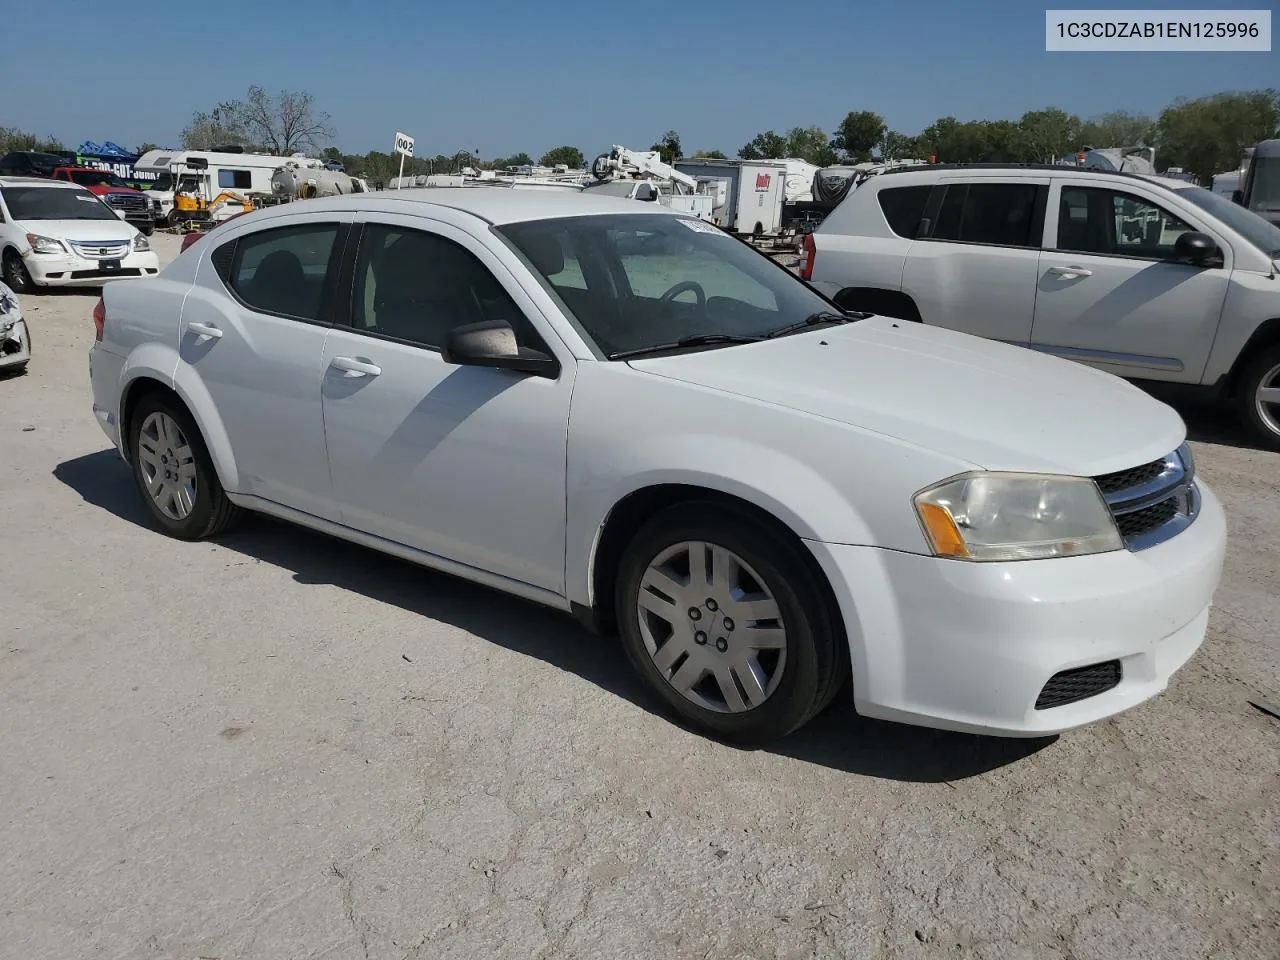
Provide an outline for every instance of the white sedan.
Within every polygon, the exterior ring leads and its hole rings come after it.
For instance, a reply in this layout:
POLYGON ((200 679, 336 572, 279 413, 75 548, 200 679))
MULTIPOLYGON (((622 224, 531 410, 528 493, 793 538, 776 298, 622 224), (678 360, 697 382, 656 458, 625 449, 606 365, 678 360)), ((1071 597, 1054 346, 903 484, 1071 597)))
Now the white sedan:
POLYGON ((7 285, 0 281, 0 375, 11 374, 25 370, 29 362, 31 353, 31 342, 28 325, 23 316, 17 297, 7 285))
POLYGON ((34 178, 0 177, 0 273, 8 286, 18 293, 29 293, 45 287, 96 287, 114 279, 151 277, 159 273, 159 261, 145 236, 93 193, 78 185, 34 178))
POLYGON ((1226 524, 1217 498, 1196 476, 1182 421, 1171 409, 1113 376, 1019 348, 903 321, 843 312, 751 247, 693 218, 620 199, 516 191, 443 188, 306 201, 227 224, 150 280, 108 286, 96 312, 91 374, 96 419, 130 465, 155 525, 179 539, 216 536, 244 509, 273 515, 570 612, 597 631, 617 630, 636 669, 655 694, 686 721, 716 736, 753 743, 787 734, 817 714, 851 681, 855 708, 870 716, 981 733, 1036 736, 1095 722, 1155 696, 1201 644, 1223 561, 1226 524))

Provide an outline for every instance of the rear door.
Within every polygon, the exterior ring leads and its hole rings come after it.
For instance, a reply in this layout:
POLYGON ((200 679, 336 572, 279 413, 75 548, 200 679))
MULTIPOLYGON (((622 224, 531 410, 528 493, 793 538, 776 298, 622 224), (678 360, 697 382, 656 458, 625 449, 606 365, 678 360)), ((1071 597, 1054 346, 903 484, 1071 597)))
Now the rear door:
POLYGON ((1048 228, 1052 243, 1041 258, 1032 345, 1035 349, 1083 362, 1128 378, 1198 383, 1212 347, 1228 288, 1231 268, 1231 246, 1213 230, 1211 222, 1185 214, 1175 215, 1161 205, 1159 192, 1135 180, 1112 187, 1095 179, 1056 177, 1052 190, 1048 228), (1213 236, 1226 257, 1222 266, 1207 267, 1178 262, 1173 253, 1177 236, 1192 230, 1213 236))
POLYGON ((924 323, 1021 345, 1029 344, 1035 307, 1037 279, 1049 182, 1048 176, 1018 180, 943 178, 935 189, 920 234, 908 253, 902 277, 902 290, 913 298, 924 323))
POLYGON ((202 241, 212 246, 183 305, 179 356, 193 369, 209 393, 226 430, 240 478, 240 493, 258 496, 322 518, 338 520, 329 478, 321 401, 324 341, 331 327, 339 262, 353 214, 299 215, 270 220, 270 226, 215 245, 216 234, 202 241))

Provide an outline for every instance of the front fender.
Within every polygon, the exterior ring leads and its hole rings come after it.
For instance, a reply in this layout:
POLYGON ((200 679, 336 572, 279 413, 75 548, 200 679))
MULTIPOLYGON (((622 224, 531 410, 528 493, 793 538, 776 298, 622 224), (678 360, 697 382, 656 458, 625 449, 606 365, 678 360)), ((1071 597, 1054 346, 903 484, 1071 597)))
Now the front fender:
POLYGON ((631 493, 661 485, 677 484, 702 488, 739 498, 770 514, 801 538, 863 544, 876 542, 866 522, 848 498, 810 466, 776 449, 746 440, 718 435, 682 434, 638 438, 609 450, 609 474, 569 469, 566 583, 569 600, 589 606, 593 604, 593 570, 600 537, 612 510, 631 493), (752 462, 761 466, 755 473, 732 469, 752 462))

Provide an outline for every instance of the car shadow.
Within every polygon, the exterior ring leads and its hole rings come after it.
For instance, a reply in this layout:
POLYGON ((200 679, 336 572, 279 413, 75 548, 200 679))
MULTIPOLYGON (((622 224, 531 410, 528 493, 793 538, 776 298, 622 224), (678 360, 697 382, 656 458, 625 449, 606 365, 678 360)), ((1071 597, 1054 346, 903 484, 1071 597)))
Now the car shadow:
POLYGON ((1188 439, 1192 441, 1264 452, 1271 452, 1253 438, 1250 432, 1240 419, 1233 404, 1226 402, 1190 397, 1176 387, 1170 387, 1152 382, 1143 382, 1140 387, 1154 398, 1172 406, 1186 423, 1188 439))
MULTIPOLYGON (((240 527, 217 540, 223 547, 292 572, 297 583, 333 585, 462 629, 487 641, 574 674, 623 699, 666 716, 665 711, 636 678, 615 638, 594 636, 565 614, 288 523, 253 514, 240 527)), ((1056 738, 1002 739, 931 730, 864 718, 854 713, 847 686, 831 709, 791 736, 766 748, 769 752, 859 775, 909 782, 949 782, 973 777, 1020 760, 1052 744, 1056 738)), ((114 450, 105 450, 57 464, 53 476, 81 496, 85 502, 148 530, 154 529, 136 490, 129 469, 114 450)))

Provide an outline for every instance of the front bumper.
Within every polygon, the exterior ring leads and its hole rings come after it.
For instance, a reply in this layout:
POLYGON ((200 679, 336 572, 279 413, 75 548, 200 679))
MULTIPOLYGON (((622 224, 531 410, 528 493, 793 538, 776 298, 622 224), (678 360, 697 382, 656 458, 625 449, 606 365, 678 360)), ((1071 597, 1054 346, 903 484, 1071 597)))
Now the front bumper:
POLYGON ((24 365, 30 360, 30 337, 26 321, 19 319, 11 329, 0 334, 0 371, 10 370, 24 365))
POLYGON ((968 563, 866 547, 807 542, 836 591, 849 638, 853 668, 855 707, 864 715, 939 728, 1003 736, 1045 736, 1095 722, 1132 708, 1160 693, 1203 641, 1213 595, 1221 578, 1226 539, 1225 519, 1218 498, 1201 482, 1202 506, 1195 523, 1172 539, 1148 550, 1016 563, 968 563), (1051 678, 1064 671, 1117 661, 1120 681, 1102 692, 1064 705, 1038 709, 1035 704, 1051 678))
POLYGON ((26 253, 23 260, 34 283, 40 286, 100 286, 104 283, 114 280, 155 276, 161 268, 155 251, 131 252, 121 260, 119 269, 102 270, 98 261, 72 253, 48 254, 26 253))

